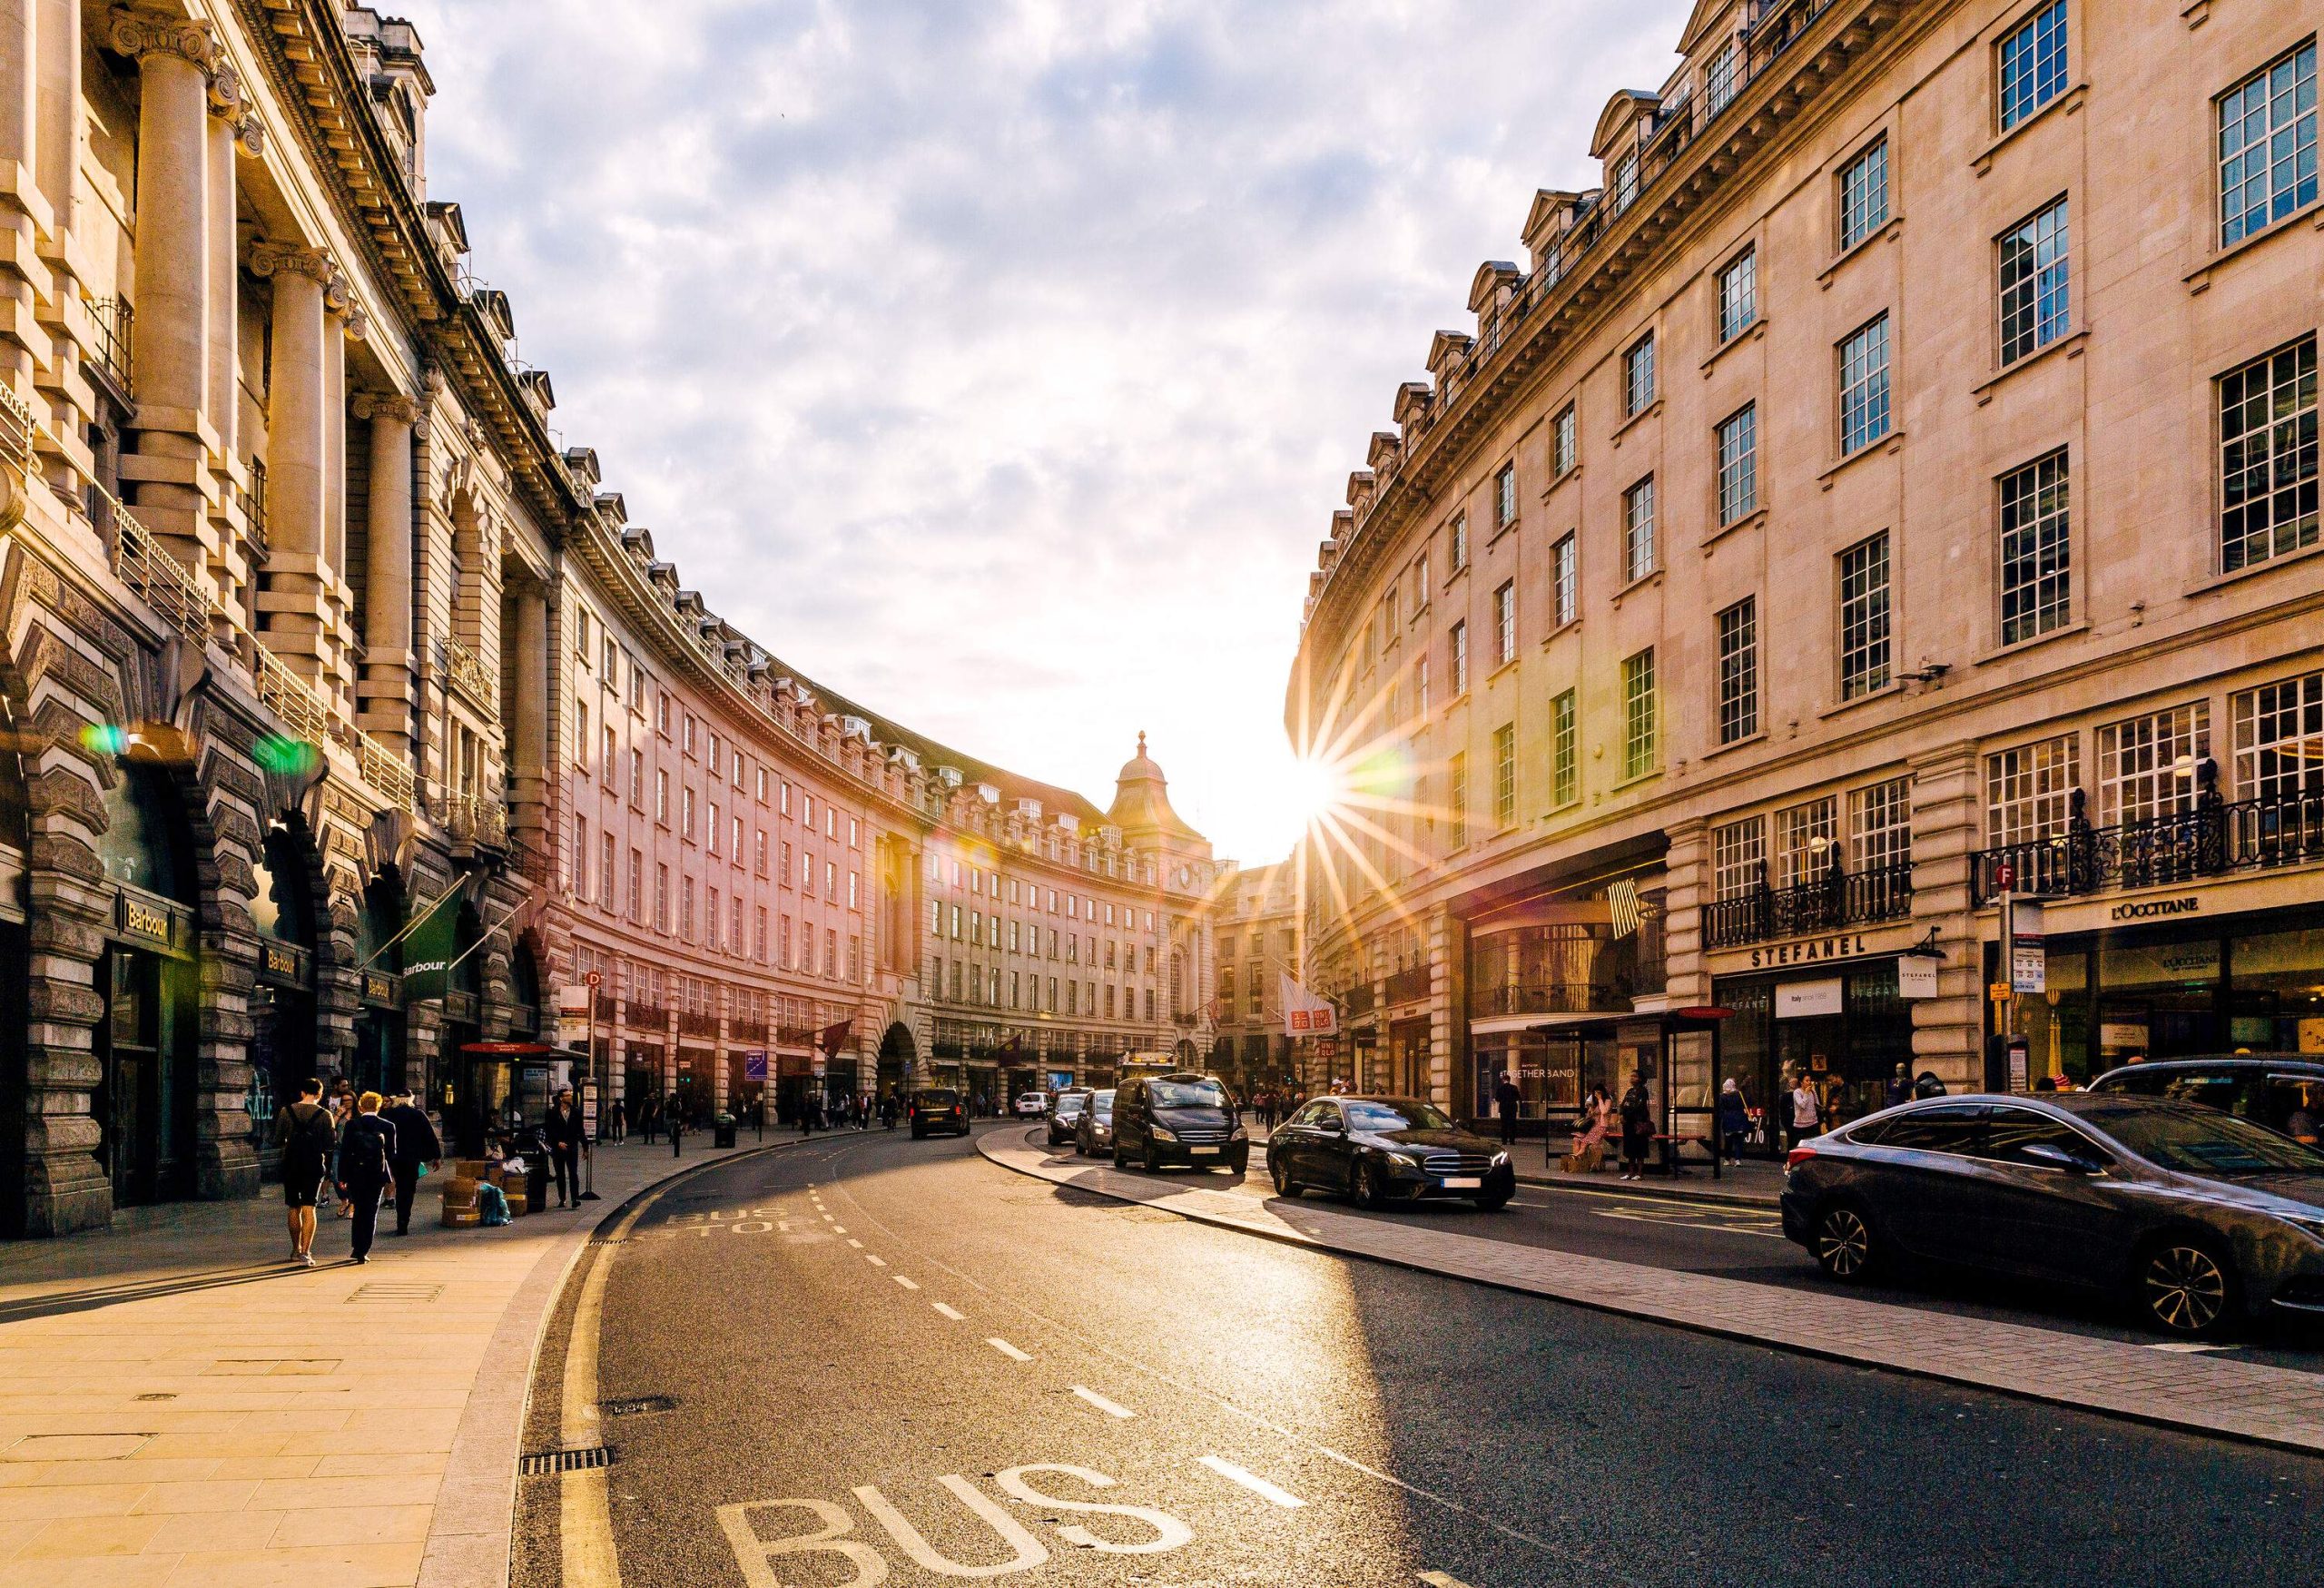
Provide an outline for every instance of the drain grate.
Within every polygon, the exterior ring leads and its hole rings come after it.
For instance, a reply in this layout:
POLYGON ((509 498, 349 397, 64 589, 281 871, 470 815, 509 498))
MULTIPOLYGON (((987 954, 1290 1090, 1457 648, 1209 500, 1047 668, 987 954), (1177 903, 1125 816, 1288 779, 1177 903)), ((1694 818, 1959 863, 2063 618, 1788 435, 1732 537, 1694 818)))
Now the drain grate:
POLYGON ((443 1286, 415 1283, 371 1282, 358 1287, 347 1298, 350 1304, 379 1303, 427 1303, 437 1299, 442 1292, 443 1286))
POLYGON ((519 1470, 522 1475, 547 1475, 587 1469, 603 1468, 610 1465, 612 1458, 611 1447, 600 1445, 527 1454, 520 1458, 519 1470))
POLYGON ((618 1416, 670 1412, 675 1409, 675 1402, 672 1397, 660 1394, 604 1402, 604 1408, 609 1415, 618 1416))

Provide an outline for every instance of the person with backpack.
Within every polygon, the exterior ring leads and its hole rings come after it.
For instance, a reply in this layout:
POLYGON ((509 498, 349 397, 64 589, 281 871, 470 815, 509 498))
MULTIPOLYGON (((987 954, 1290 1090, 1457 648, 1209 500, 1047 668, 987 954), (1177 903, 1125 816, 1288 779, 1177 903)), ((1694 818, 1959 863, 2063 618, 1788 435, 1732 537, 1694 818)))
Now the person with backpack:
POLYGON ((349 1208, 351 1223, 350 1259, 357 1264, 365 1264, 376 1233, 377 1216, 384 1190, 391 1181, 391 1165, 397 1155, 396 1129, 379 1115, 382 1100, 378 1092, 366 1090, 356 1101, 356 1114, 340 1136, 338 1187, 349 1208))
POLYGON ((330 1114, 320 1102, 322 1088, 320 1080, 310 1078, 301 1083, 300 1100, 287 1106, 276 1119, 275 1140, 282 1149, 281 1172, 293 1263, 315 1267, 311 1250, 316 1230, 318 1198, 336 1146, 337 1134, 330 1114))

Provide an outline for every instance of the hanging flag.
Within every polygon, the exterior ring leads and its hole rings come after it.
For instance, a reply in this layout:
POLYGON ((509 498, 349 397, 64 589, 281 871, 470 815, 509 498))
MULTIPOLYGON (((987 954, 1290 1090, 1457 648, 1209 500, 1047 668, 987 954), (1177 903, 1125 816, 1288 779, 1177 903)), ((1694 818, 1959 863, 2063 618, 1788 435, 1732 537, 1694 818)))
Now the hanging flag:
POLYGON ((822 1029, 817 1037, 817 1045, 827 1057, 836 1057, 848 1040, 852 1030, 852 1020, 843 1020, 822 1029))
POLYGON ((1279 997, 1287 1034, 1293 1037, 1337 1034, 1338 1025, 1336 1008, 1330 1001, 1310 992, 1286 973, 1279 973, 1279 997))

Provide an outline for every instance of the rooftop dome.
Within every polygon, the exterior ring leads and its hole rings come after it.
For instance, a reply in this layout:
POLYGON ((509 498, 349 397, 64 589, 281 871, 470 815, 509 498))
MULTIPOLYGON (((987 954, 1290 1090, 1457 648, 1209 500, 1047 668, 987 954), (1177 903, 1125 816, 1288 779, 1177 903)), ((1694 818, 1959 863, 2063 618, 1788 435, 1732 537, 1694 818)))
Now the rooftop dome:
POLYGON ((1199 839, 1200 835, 1176 814, 1167 795, 1167 779, 1160 766, 1147 755, 1146 735, 1139 732, 1137 755, 1123 765, 1117 779, 1117 794, 1108 815, 1111 822, 1130 835, 1159 832, 1184 838, 1199 839))

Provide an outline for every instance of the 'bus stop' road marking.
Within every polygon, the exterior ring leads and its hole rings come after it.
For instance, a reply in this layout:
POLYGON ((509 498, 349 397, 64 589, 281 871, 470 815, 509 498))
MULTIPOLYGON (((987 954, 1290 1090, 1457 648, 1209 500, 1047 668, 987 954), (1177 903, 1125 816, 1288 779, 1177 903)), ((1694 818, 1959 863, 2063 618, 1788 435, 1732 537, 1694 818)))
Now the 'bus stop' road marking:
POLYGON ((1004 1339, 998 1337, 989 1337, 986 1343, 1003 1355, 1015 1361, 1027 1362, 1032 1360, 1031 1356, 1004 1339))
POLYGON ((1070 1386, 1073 1394, 1110 1416, 1119 1419, 1129 1419, 1136 1415, 1130 1410, 1083 1386, 1077 1385, 1070 1386))
POLYGON ((1297 1508, 1305 1505, 1306 1502, 1243 1467, 1213 1455, 1206 1455, 1199 1458, 1199 1464, 1283 1508, 1297 1508))

